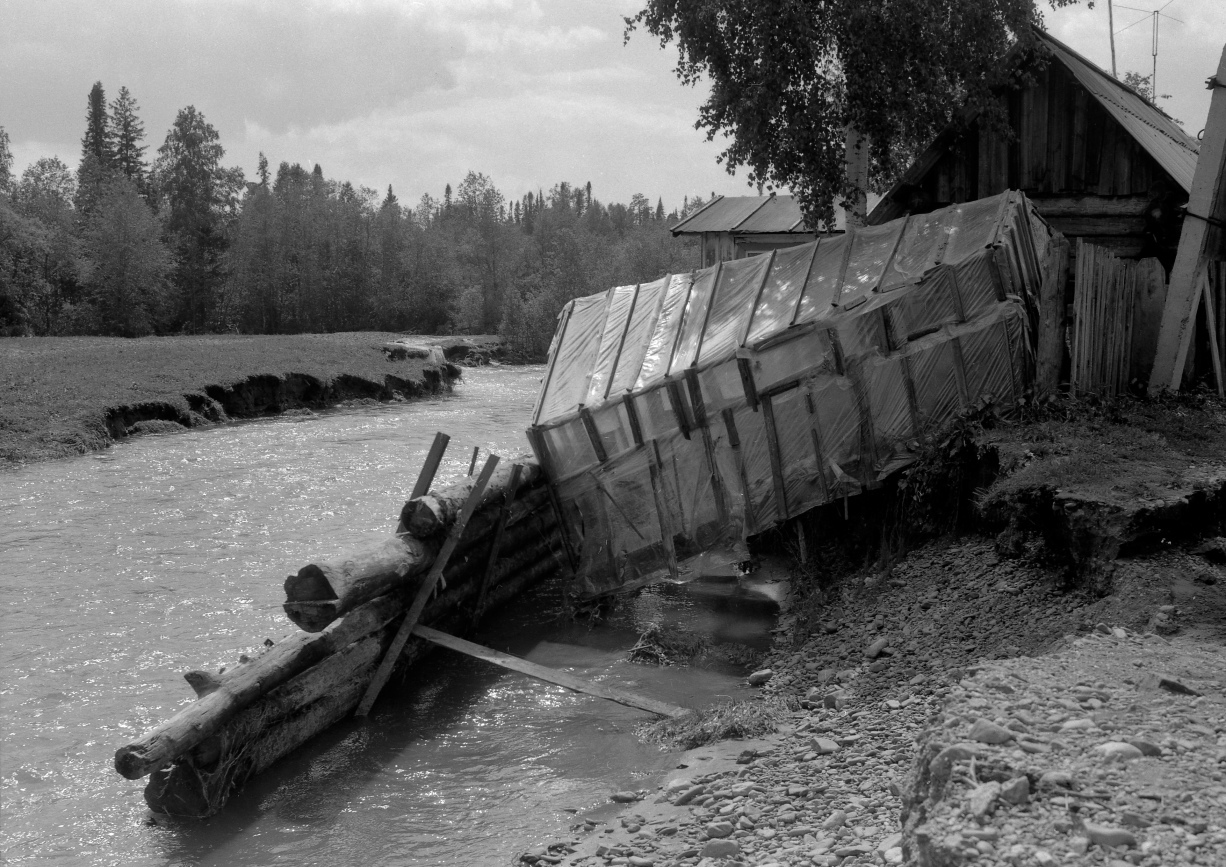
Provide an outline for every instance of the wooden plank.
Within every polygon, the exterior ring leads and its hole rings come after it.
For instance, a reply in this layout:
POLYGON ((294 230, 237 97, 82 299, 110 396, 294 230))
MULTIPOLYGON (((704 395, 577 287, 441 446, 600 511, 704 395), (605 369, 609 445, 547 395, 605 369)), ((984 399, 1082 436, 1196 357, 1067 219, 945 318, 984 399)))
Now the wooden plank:
POLYGON ((1088 112, 1087 101, 1089 97, 1087 90, 1076 84, 1073 95, 1073 118, 1071 163, 1067 185, 1070 189, 1082 190, 1086 188, 1086 159, 1088 112))
POLYGON ((727 434, 729 446, 732 452, 742 492, 746 535, 753 534, 756 530, 756 524, 752 494, 752 489, 749 483, 739 434, 735 422, 735 411, 731 408, 724 408, 721 413, 727 434))
POLYGON ((622 401, 627 417, 634 443, 638 446, 643 445, 644 441, 641 422, 634 395, 628 392, 623 397, 622 401))
POLYGON ((1116 141, 1121 132, 1115 119, 1104 116, 1104 127, 1102 131, 1101 143, 1099 155, 1099 170, 1095 185, 1096 192, 1101 195, 1109 196, 1114 194, 1114 167, 1116 151, 1116 141))
POLYGON ((691 712, 684 708, 595 682, 588 681, 571 674, 537 664, 521 658, 506 654, 419 624, 413 630, 414 635, 438 645, 565 688, 573 691, 598 697, 664 717, 678 717, 691 712))
POLYGON ((688 440, 691 438, 691 424, 680 382, 674 379, 666 383, 669 399, 678 428, 684 438, 688 440))
POLYGON ((470 478, 474 472, 479 453, 479 446, 474 446, 471 461, 467 474, 470 478))
POLYGON ((777 519, 781 521, 789 517, 782 467, 782 460, 771 396, 764 396, 761 404, 770 460, 776 503, 776 511, 777 519))
POLYGON ((570 528, 564 520, 564 512, 553 480, 558 478, 542 429, 534 426, 526 430, 526 435, 538 458, 547 481, 545 487, 559 527, 568 563, 572 572, 577 572, 579 567, 579 559, 571 541, 570 528))
POLYGON ((1045 216, 1053 229, 1067 236, 1079 237, 1086 236, 1132 236, 1141 241, 1146 231, 1144 216, 1109 216, 1097 215, 1075 216, 1045 216))
POLYGON ((402 650, 432 594, 474 511, 481 500, 481 496, 500 460, 496 455, 490 455, 467 501, 452 527, 429 572, 423 581, 414 600, 365 692, 355 712, 356 717, 365 717, 389 678, 402 650))
POLYGON ((585 407, 580 410, 580 418, 599 463, 603 464, 607 462, 608 456, 602 438, 589 409, 585 407))
POLYGON ((728 520, 728 509, 723 480, 719 472, 706 409, 696 368, 692 367, 686 370, 685 375, 696 425, 699 431, 707 463, 712 491, 719 520, 723 523, 728 520))
POLYGON ((539 421, 546 397, 551 384, 557 360, 558 350, 562 345, 565 335, 574 307, 574 302, 570 301, 565 305, 560 315, 561 321, 550 346, 548 367, 544 378, 532 416, 532 424, 536 425, 539 421))
POLYGON ((473 623, 475 623, 483 608, 488 590, 495 573, 508 520, 518 487, 523 466, 517 463, 512 466, 511 478, 493 535, 489 555, 473 610, 473 623))
POLYGON ((1195 331, 1195 318, 1201 295, 1197 281, 1207 258, 1219 259, 1219 250, 1210 250, 1210 244, 1220 247, 1222 231, 1213 229, 1206 219, 1220 219, 1226 209, 1223 205, 1224 163, 1226 152, 1226 50, 1224 47, 1218 66, 1211 103, 1175 261, 1171 274, 1149 389, 1151 393, 1166 388, 1178 390, 1181 384, 1184 366, 1195 331))
POLYGON ((436 432, 436 434, 413 489, 409 499, 417 498, 425 495, 429 491, 450 439, 446 433, 436 432))
POLYGON ((1069 244, 1066 238, 1057 235, 1050 244, 1042 270, 1042 284, 1040 290, 1040 322, 1038 335, 1036 385, 1037 396, 1042 397, 1053 393, 1058 389, 1064 354, 1065 286, 1067 281, 1069 262, 1069 244))
POLYGON ((1031 197, 1030 201, 1039 213, 1050 222, 1054 218, 1068 217, 1081 218, 1112 217, 1138 217, 1143 219, 1151 201, 1150 197, 1145 195, 1135 195, 1111 197, 1087 194, 1085 195, 1060 195, 1031 197))
POLYGON ((670 575, 675 581, 680 579, 679 567, 675 547, 674 532, 672 526, 672 511, 663 494, 663 482, 661 476, 661 461, 656 440, 652 440, 644 445, 655 509, 661 535, 661 543, 666 555, 670 575))
POLYGON ((737 361, 738 371, 747 405, 756 412, 759 406, 759 399, 753 377, 750 358, 738 357, 737 361))
POLYGON ((1036 85, 1025 86, 1020 95, 1020 107, 1014 126, 1017 136, 1016 146, 1018 155, 1019 187, 1032 194, 1037 186, 1036 161, 1034 157, 1034 109, 1037 91, 1043 87, 1041 81, 1036 85))
POLYGON ((1213 371, 1219 397, 1226 397, 1226 373, 1223 369, 1223 361, 1218 339, 1217 319, 1212 291, 1207 272, 1202 272, 1201 285, 1204 296, 1203 302, 1205 307, 1207 329, 1209 337, 1210 352, 1213 371))

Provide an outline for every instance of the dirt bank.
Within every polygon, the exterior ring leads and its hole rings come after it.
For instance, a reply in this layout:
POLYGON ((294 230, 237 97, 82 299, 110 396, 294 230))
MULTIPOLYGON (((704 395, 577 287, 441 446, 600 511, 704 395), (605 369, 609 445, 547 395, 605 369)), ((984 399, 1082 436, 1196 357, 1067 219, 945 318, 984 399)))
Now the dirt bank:
POLYGON ((524 853, 523 862, 595 865, 884 865, 1145 865, 1226 863, 1226 557, 1223 463, 1226 425, 1219 402, 1193 402, 1069 408, 1066 414, 980 431, 978 442, 1005 471, 975 497, 974 530, 902 553, 878 550, 821 587, 813 585, 814 563, 801 573, 773 651, 763 662, 759 717, 777 730, 757 740, 729 740, 679 757, 679 771, 612 819, 598 810, 576 826, 576 837, 524 853))
POLYGON ((497 351, 494 339, 430 338, 444 342, 442 357, 394 357, 384 349, 405 337, 389 333, 350 333, 346 334, 255 336, 219 335, 128 340, 117 338, 0 338, 0 467, 85 453, 102 448, 125 436, 173 430, 269 414, 301 407, 319 409, 352 400, 399 401, 446 390, 461 372, 457 364, 487 363, 497 351))

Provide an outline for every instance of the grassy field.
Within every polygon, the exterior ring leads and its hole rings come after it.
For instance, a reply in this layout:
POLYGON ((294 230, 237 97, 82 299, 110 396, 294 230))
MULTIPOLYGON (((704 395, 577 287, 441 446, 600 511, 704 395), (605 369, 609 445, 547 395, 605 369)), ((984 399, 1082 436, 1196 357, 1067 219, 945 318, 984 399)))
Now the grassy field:
POLYGON ((356 397, 391 398, 397 393, 416 393, 430 387, 421 359, 389 361, 379 347, 401 335, 379 332, 317 335, 240 336, 236 335, 161 337, 134 339, 90 337, 0 338, 0 467, 79 454, 106 447, 116 436, 275 411, 295 405, 323 406, 356 397))

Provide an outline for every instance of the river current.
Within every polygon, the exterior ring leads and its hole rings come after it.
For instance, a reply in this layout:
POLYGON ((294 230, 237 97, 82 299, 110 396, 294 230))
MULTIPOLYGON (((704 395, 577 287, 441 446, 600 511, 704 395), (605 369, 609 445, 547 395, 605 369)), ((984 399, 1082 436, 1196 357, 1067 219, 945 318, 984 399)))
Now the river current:
MULTIPOLYGON (((601 814, 611 791, 648 786, 676 760, 632 735, 644 713, 567 691, 445 651, 436 652, 406 686, 387 689, 368 720, 346 722, 305 746, 243 789, 216 817, 202 821, 152 821, 142 797, 143 784, 118 777, 111 764, 115 749, 169 716, 192 697, 182 672, 221 667, 292 631, 280 608, 283 578, 306 563, 388 535, 436 429, 453 436, 439 483, 466 473, 474 446, 509 457, 526 451, 524 435, 543 367, 469 370, 453 395, 401 404, 360 406, 129 440, 97 455, 40 464, 0 475, 0 583, 4 596, 0 678, 3 748, 0 758, 0 853, 9 865, 507 865, 524 847, 565 834, 578 816, 601 814)), ((738 585, 647 589, 598 626, 579 625, 561 615, 556 582, 508 608, 477 636, 482 643, 585 676, 690 707, 743 694, 743 680, 733 668, 658 668, 630 664, 625 651, 651 621, 705 632, 718 641, 764 646, 772 620, 768 604, 738 585)))

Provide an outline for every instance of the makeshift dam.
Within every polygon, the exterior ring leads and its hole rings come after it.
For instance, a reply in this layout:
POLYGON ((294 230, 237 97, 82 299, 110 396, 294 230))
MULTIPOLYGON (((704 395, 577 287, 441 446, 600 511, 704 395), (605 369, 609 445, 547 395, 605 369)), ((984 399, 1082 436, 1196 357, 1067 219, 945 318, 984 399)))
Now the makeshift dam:
POLYGON ((591 597, 663 577, 727 566, 745 558, 745 539, 807 509, 872 487, 912 460, 919 442, 968 407, 990 403, 1006 409, 1017 404, 1033 375, 1033 322, 1051 230, 1022 193, 1009 193, 820 239, 815 242, 573 300, 562 311, 529 435, 554 493, 581 596, 591 597))

